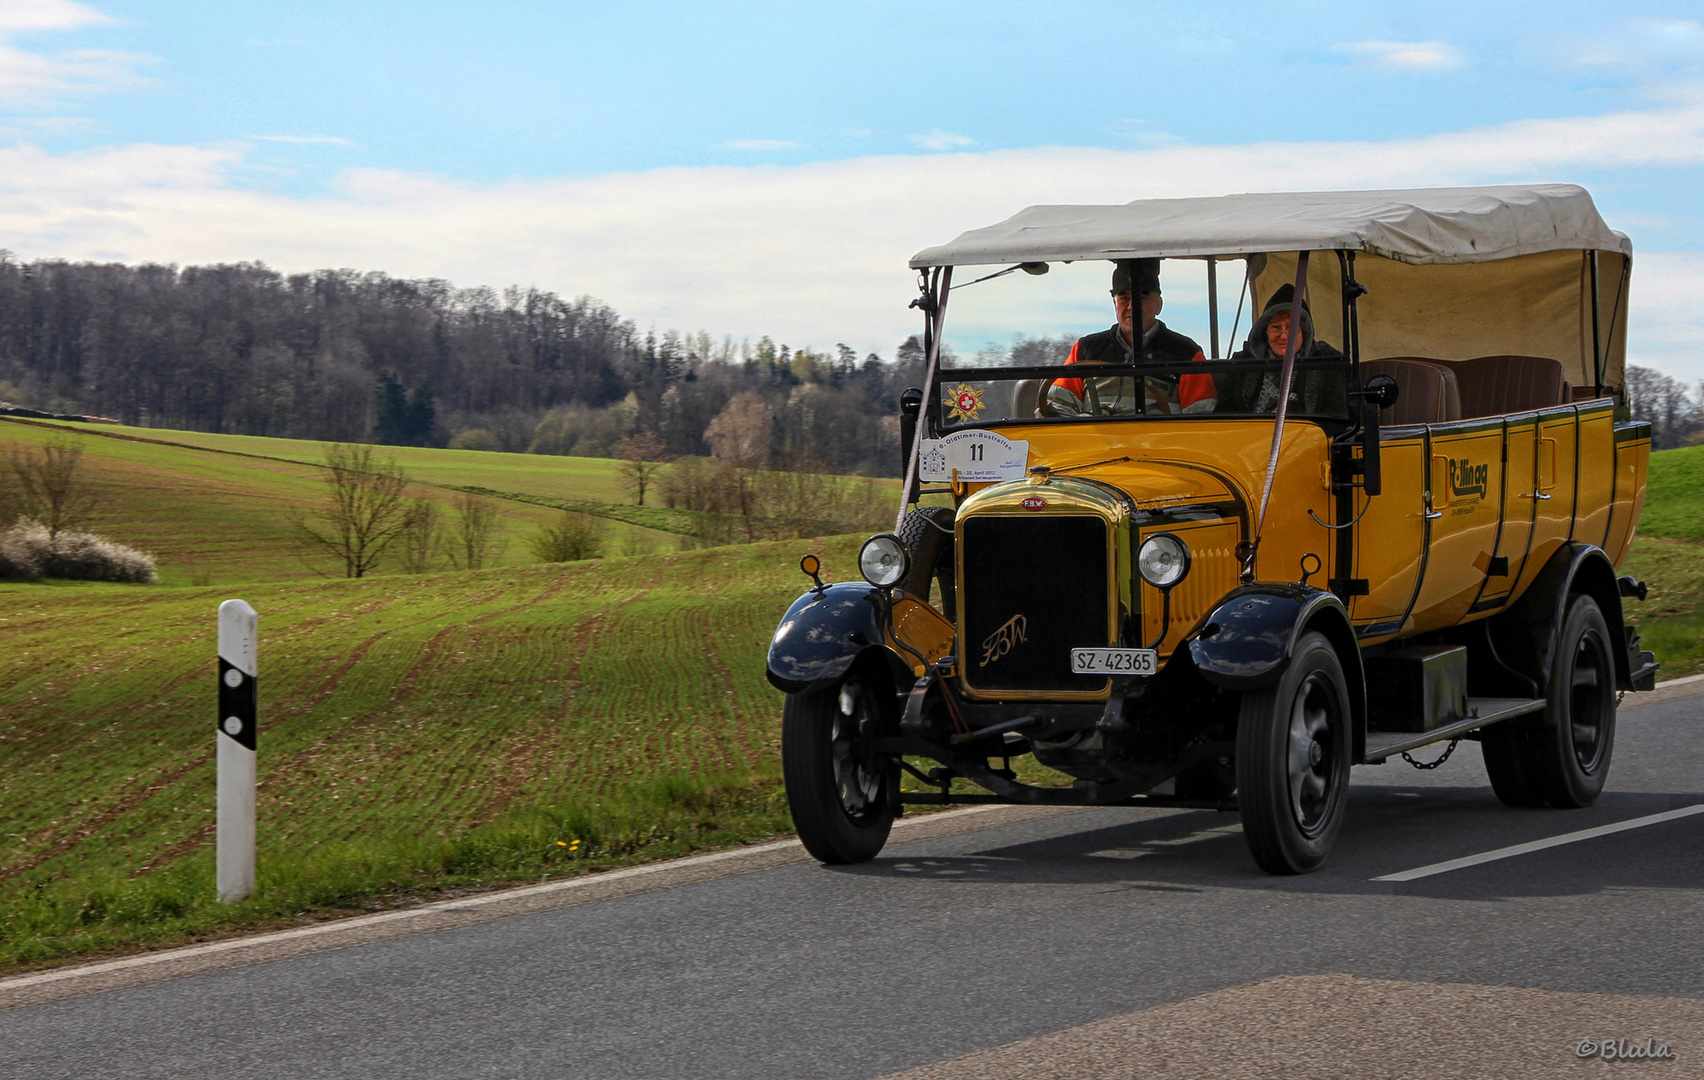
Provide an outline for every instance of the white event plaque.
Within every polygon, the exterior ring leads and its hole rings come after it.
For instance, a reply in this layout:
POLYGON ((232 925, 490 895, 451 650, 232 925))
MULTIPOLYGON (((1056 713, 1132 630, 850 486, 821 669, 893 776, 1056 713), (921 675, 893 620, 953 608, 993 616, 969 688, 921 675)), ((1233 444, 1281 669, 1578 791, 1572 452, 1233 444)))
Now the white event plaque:
POLYGON ((995 482, 1022 479, 1026 474, 1029 445, 1027 441, 1011 441, 992 431, 975 429, 953 433, 939 440, 923 439, 920 448, 920 479, 926 482, 950 482, 955 478, 962 483, 995 482))

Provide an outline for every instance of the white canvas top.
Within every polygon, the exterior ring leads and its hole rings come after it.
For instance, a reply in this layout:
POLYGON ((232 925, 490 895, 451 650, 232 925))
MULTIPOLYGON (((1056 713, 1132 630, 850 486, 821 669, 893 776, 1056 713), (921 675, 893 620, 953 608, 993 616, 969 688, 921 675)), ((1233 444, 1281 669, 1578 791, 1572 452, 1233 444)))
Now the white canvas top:
POLYGON ((1342 249, 1360 251, 1412 265, 1477 263, 1556 250, 1599 250, 1631 254, 1631 241, 1605 224, 1586 190, 1573 184, 1547 184, 1351 192, 1312 192, 1249 194, 1208 198, 1141 200, 1121 205, 1047 205, 1030 207, 1000 224, 966 232, 951 242, 919 252, 909 263, 913 267, 1153 257, 1177 257, 1342 249))

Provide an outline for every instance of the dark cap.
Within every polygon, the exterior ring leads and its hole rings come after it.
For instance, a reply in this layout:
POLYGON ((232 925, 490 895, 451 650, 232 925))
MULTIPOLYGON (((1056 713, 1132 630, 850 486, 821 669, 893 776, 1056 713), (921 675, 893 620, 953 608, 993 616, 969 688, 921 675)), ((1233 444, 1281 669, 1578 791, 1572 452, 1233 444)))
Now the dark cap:
POLYGON ((1130 291, 1130 279, 1129 264, 1134 263, 1138 280, 1141 285, 1140 291, 1144 294, 1161 294, 1159 273, 1161 260, 1156 258, 1139 259, 1116 262, 1112 280, 1112 289, 1114 293, 1130 291))
MULTIPOLYGON (((1294 286, 1290 283, 1284 283, 1274 292, 1263 309, 1263 313, 1272 311, 1276 307, 1283 305, 1288 311, 1292 308, 1294 296, 1294 286)), ((1303 311, 1311 316, 1311 310, 1304 295, 1302 305, 1303 311)))

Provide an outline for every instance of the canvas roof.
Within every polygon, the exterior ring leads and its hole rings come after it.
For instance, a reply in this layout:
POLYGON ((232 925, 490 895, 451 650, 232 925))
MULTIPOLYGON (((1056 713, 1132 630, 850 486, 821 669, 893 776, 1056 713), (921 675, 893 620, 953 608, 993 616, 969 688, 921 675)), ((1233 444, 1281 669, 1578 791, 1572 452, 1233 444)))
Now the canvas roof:
POLYGON ((1478 263, 1557 250, 1597 250, 1631 254, 1631 241, 1605 224, 1586 190, 1573 184, 1546 184, 1350 192, 1314 192, 1247 194, 1208 198, 1141 200, 1121 205, 1046 205, 1030 207, 999 224, 966 232, 947 244, 925 249, 911 259, 911 267, 1154 257, 1177 257, 1342 249, 1360 251, 1411 265, 1478 263))

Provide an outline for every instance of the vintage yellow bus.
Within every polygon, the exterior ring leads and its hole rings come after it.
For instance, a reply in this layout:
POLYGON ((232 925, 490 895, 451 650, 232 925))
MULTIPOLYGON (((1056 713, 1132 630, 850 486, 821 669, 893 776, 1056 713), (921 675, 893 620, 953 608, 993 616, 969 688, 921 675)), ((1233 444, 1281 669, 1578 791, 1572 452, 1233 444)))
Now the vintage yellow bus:
POLYGON ((817 582, 788 609, 769 647, 768 678, 785 694, 782 762, 798 834, 816 858, 841 864, 873 858, 905 803, 1001 802, 1076 805, 1174 805, 1238 809, 1254 860, 1271 873, 1302 873, 1320 866, 1344 820, 1350 770, 1436 743, 1478 740, 1497 797, 1513 806, 1583 807, 1598 797, 1611 761, 1619 693, 1652 687, 1656 669, 1621 610, 1644 586, 1616 572, 1639 522, 1649 455, 1649 426, 1620 419, 1631 259, 1629 238, 1608 228, 1583 188, 1548 186, 1263 195, 1034 208, 916 255, 927 362, 925 385, 902 402, 907 481, 895 532, 869 538, 860 555, 861 580, 822 584, 814 556, 804 566, 817 582), (1005 328, 1059 313, 1022 291, 1072 274, 1091 293, 1111 285, 1114 326, 1071 342, 1031 338, 966 364, 944 345, 950 300, 976 284, 1005 328), (1209 347, 1166 327, 1157 313, 1205 305, 1209 347), (1234 295, 1233 343, 1246 308, 1251 334, 1234 352, 1219 340, 1234 295), (1059 782, 1020 778, 1029 755, 1059 782))

